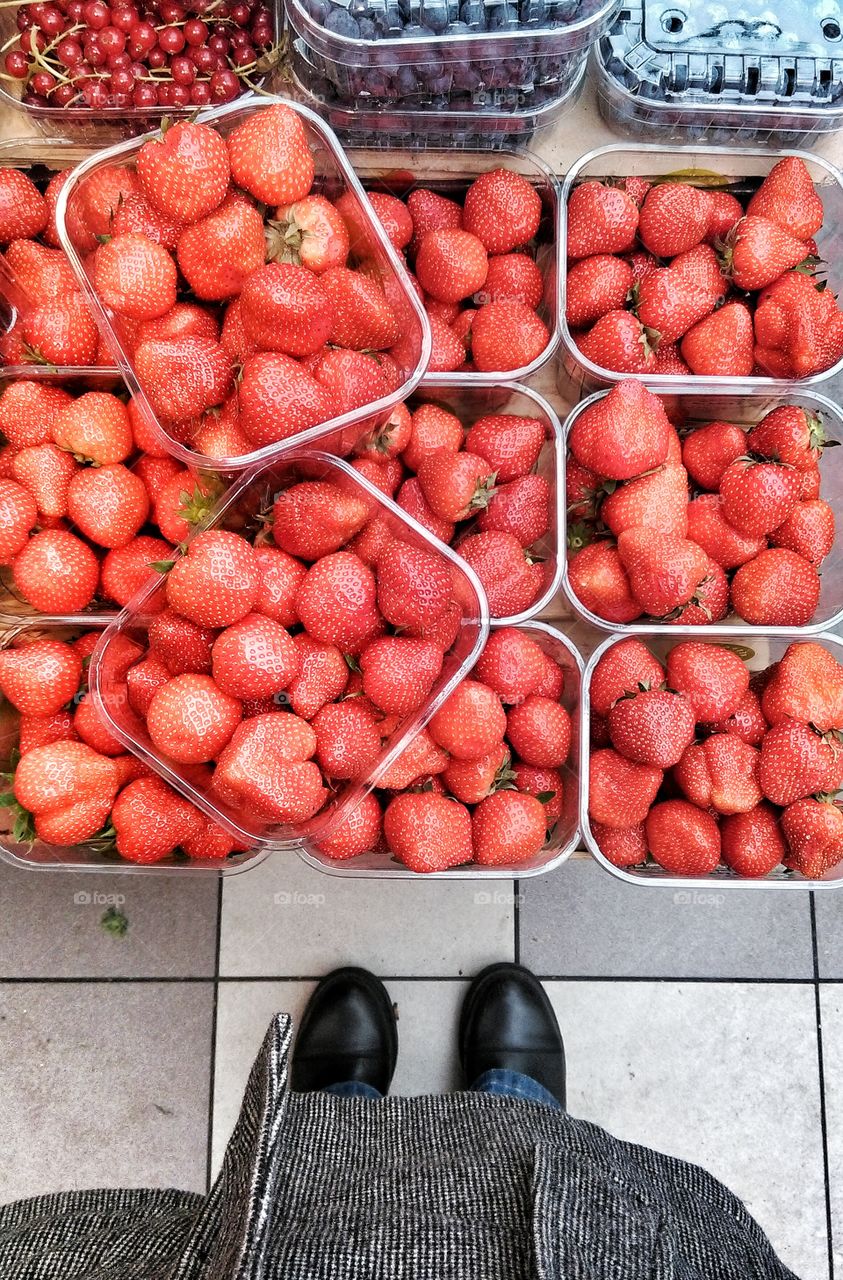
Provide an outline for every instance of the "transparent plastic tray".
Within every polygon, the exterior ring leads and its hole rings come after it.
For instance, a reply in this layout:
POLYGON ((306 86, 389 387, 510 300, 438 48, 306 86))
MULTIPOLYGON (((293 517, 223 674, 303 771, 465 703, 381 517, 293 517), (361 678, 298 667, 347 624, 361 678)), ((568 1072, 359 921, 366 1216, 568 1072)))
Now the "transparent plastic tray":
POLYGON ((843 125, 843 19, 837 6, 811 6, 799 0, 779 0, 770 8, 757 1, 728 8, 711 0, 679 7, 669 0, 630 0, 594 49, 594 67, 600 110, 607 122, 623 134, 639 138, 657 129, 661 141, 703 141, 724 144, 800 146, 843 125))
MULTIPOLYGON (((37 839, 30 843, 15 841, 11 832, 10 814, 7 810, 0 809, 0 860, 15 866, 29 869, 104 872, 124 874, 149 874, 233 875, 257 865, 267 855, 265 850, 237 853, 222 862, 172 857, 154 864, 140 865, 99 851, 93 842, 85 842, 72 846, 56 846, 37 839)), ((46 619, 31 619, 14 626, 0 625, 0 648, 17 647, 43 635, 65 640, 76 639, 81 633, 106 626, 104 620, 88 619, 83 626, 74 626, 46 619)), ((18 734, 17 728, 18 714, 4 700, 0 699, 0 757, 3 769, 8 768, 10 752, 17 746, 18 734)))
MULTIPOLYGON (((580 824, 584 843, 597 862, 613 875, 628 884, 652 886, 674 891, 677 902, 690 902, 692 892, 704 886, 714 892, 736 889, 772 890, 795 889, 803 891, 807 888, 825 890, 843 886, 843 861, 820 880, 809 880, 797 872, 780 867, 765 878, 739 877, 724 867, 706 876, 693 877, 673 875, 654 863, 625 869, 615 867, 601 852, 592 834, 589 818, 590 697, 589 692, 592 673, 602 654, 623 638, 620 634, 606 639, 592 655, 586 665, 583 681, 580 774, 580 824)), ((779 629, 756 633, 752 643, 753 655, 746 660, 751 671, 762 670, 780 659, 792 640, 792 636, 784 634, 779 629)), ((695 634, 696 629, 676 627, 669 633, 643 639, 647 647, 662 663, 671 648, 683 638, 695 634)), ((843 660, 843 641, 831 634, 820 634, 812 638, 834 654, 838 661, 843 660)), ((734 639, 734 631, 709 627, 705 637, 715 643, 728 643, 734 639)))
POLYGON ((410 352, 403 384, 387 397, 328 421, 288 439, 241 455, 212 460, 175 438, 158 419, 137 378, 131 356, 121 341, 116 315, 101 303, 90 276, 90 262, 78 254, 66 226, 67 211, 73 209, 81 184, 88 175, 109 166, 131 165, 145 138, 130 139, 95 153, 79 165, 60 193, 56 214, 61 242, 94 309, 102 333, 144 417, 167 437, 170 452, 186 464, 225 471, 243 470, 314 444, 338 453, 347 453, 361 431, 387 420, 392 407, 412 392, 430 361, 431 337, 426 315, 396 253, 371 208, 358 179, 335 135, 313 111, 286 98, 249 96, 227 106, 199 114, 197 120, 214 126, 225 136, 254 113, 281 101, 299 114, 307 132, 316 167, 315 188, 334 199, 346 191, 353 196, 375 247, 372 257, 379 270, 394 283, 393 307, 399 309, 410 352))
MULTIPOLYGON (((327 478, 354 490, 378 507, 395 534, 410 543, 433 551, 446 562, 461 611, 460 630, 426 703, 401 723, 386 740, 378 762, 367 780, 348 785, 335 795, 335 805, 306 824, 312 838, 323 838, 374 786, 405 745, 423 727, 478 658, 489 631, 488 610, 484 592, 470 567, 370 484, 357 470, 341 460, 321 452, 302 451, 238 478, 217 505, 208 525, 241 529, 254 523, 255 514, 270 505, 274 494, 303 478, 327 478)), ((152 744, 143 721, 129 707, 125 677, 113 668, 114 637, 129 636, 146 651, 149 624, 153 616, 146 606, 163 579, 157 576, 112 623, 92 659, 89 679, 95 697, 115 735, 177 790, 239 839, 275 849, 294 849, 302 846, 306 832, 296 827, 267 826, 246 813, 224 808, 211 794, 211 770, 206 766, 184 766, 164 758, 152 744)))
POLYGON ((837 295, 843 288, 843 174, 826 159, 806 152, 651 145, 614 144, 586 153, 566 172, 560 202, 559 309, 561 339, 560 390, 569 394, 571 382, 587 392, 634 376, 654 388, 710 387, 733 393, 757 391, 785 392, 789 386, 815 386, 825 382, 843 370, 843 358, 828 369, 795 383, 766 376, 726 377, 683 375, 636 375, 609 370, 592 362, 578 350, 566 321, 566 281, 567 201, 574 186, 584 181, 631 176, 664 176, 695 170, 724 178, 723 186, 739 195, 752 193, 781 157, 794 153, 805 163, 823 201, 825 214, 823 227, 817 236, 818 253, 826 265, 829 288, 837 295))
MULTIPOLYGON (((686 383, 669 399, 683 419, 684 428, 699 427, 711 421, 720 420, 746 426, 754 425, 775 408, 784 404, 801 406, 811 413, 818 413, 825 423, 829 440, 843 440, 843 410, 828 398, 794 384, 789 392, 771 394, 755 393, 748 395, 727 394, 713 389, 696 389, 686 383)), ((824 451, 820 464, 823 498, 833 507, 838 535, 831 551, 822 563, 820 575, 820 597, 814 621, 804 627, 776 627, 776 634, 793 638, 833 630, 843 621, 843 449, 832 447, 824 451)), ((622 624, 611 623, 590 612, 579 600, 570 583, 567 556, 562 577, 564 592, 571 605, 582 618, 599 629, 621 634, 673 634, 678 631, 696 634, 703 638, 726 631, 733 638, 766 636, 771 629, 746 624, 735 615, 714 626, 693 626, 677 627, 652 620, 622 624)), ((567 463, 567 442, 575 421, 584 410, 607 393, 601 392, 589 397, 574 408, 563 426, 563 455, 567 463)))
POLYGON ((534 640, 565 670, 565 684, 562 701, 572 718, 574 732, 569 762, 561 769, 565 788, 563 812, 544 848, 535 858, 523 863, 490 867, 468 864, 420 876, 385 853, 368 853, 347 861, 331 860, 312 846, 301 854, 303 860, 329 874, 341 877, 423 879, 443 878, 452 879, 521 879, 541 875, 559 866, 568 859, 581 842, 574 799, 580 790, 578 742, 583 662, 577 650, 562 632, 543 622, 534 619, 517 625, 534 640))

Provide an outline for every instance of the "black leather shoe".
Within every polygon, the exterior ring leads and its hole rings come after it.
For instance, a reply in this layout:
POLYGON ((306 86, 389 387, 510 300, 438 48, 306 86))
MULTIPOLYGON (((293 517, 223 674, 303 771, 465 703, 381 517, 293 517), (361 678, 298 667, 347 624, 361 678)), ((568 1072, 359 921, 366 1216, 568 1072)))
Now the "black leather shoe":
POLYGON ((564 1107, 566 1102, 566 1077, 564 1044, 552 1006, 539 980, 527 969, 511 963, 501 963, 486 968, 472 982, 463 1005, 459 1029, 459 1053, 466 1083, 470 1085, 480 1076, 491 1069, 511 1070, 532 1077, 545 1087, 564 1107))
POLYGON ((372 973, 360 968, 347 967, 333 971, 322 979, 308 1002, 300 1025, 292 1058, 291 1085, 293 1090, 303 1092, 322 1090, 330 1085, 352 1081, 369 1084, 383 1094, 387 1093, 395 1070, 398 1045, 397 1025, 392 1002, 383 984, 372 973))

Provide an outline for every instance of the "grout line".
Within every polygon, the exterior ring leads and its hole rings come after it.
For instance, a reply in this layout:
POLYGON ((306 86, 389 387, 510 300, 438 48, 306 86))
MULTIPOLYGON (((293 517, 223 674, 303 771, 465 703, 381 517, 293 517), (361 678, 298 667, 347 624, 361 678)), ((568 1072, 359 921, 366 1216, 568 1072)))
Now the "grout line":
POLYGON ((517 879, 513 881, 513 959, 515 964, 521 964, 521 925, 520 908, 521 904, 520 891, 520 884, 517 879))
POLYGON ((817 1035, 817 1053, 821 1131, 825 1197, 828 1261, 830 1280, 834 1280, 834 1257, 832 1216, 825 1086, 825 1077, 822 1030, 822 1016, 818 948, 818 935, 814 894, 812 890, 809 894, 809 902, 814 972, 815 1010, 817 1035))
MULTIPOLYGON (((117 977, 89 976, 24 977, 18 976, 0 977, 0 985, 93 985, 160 984, 167 985, 212 983, 216 985, 233 983, 318 982, 325 974, 210 974, 206 975, 117 977)), ((815 977, 769 977, 690 975, 619 975, 548 973, 535 973, 541 982, 591 982, 599 984, 619 983, 694 984, 765 986, 779 985, 794 986, 815 986, 815 977)), ((472 980, 473 972, 455 974, 377 974, 385 982, 466 982, 472 980)), ((827 986, 843 985, 843 978, 822 978, 822 985, 827 986)))
POLYGON ((215 1072, 216 1064, 219 981, 224 878, 220 874, 218 883, 216 917, 216 928, 213 997, 212 1009, 208 1105, 206 1162, 206 1193, 210 1192, 211 1183, 214 1111, 215 1072))

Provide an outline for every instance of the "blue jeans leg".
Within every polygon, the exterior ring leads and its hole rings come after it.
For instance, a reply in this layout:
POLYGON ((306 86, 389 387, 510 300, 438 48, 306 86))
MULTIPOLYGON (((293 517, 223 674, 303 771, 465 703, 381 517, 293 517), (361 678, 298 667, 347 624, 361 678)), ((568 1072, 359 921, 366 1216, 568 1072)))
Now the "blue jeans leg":
POLYGON ((364 1082, 349 1081, 330 1085, 323 1091, 342 1097, 361 1097, 375 1100, 381 1099, 383 1095, 372 1086, 364 1082))
POLYGON ((469 1091, 486 1093, 499 1096, 507 1096, 540 1103, 558 1110, 563 1109, 558 1099, 533 1078, 515 1071, 500 1069, 490 1069, 477 1078, 470 1087, 469 1091))

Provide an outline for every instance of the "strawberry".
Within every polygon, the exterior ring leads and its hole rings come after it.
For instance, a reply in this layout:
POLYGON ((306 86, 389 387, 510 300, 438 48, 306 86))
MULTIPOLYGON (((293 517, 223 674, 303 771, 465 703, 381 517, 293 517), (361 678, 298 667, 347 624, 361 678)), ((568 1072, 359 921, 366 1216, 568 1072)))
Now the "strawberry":
POLYGON ((625 379, 578 415, 570 431, 569 444, 575 459, 591 472, 615 480, 628 480, 665 463, 669 444, 670 424, 659 399, 637 381, 625 379))
POLYGON ((123 462, 132 454, 134 445, 130 420, 124 402, 108 392, 90 391, 61 407, 53 419, 52 438, 56 445, 82 460, 101 466, 123 462))
POLYGON ((651 373, 655 371, 656 356, 648 333, 634 314, 624 310, 613 310, 602 315, 591 329, 577 338, 577 344, 581 353, 591 362, 603 368, 626 373, 651 373))
POLYGON ((776 163, 752 197, 747 208, 748 214, 761 216, 770 219, 800 240, 807 241, 817 233, 823 222, 823 205, 804 162, 798 156, 788 156, 776 163))
POLYGON ((625 529, 646 526, 683 537, 688 533, 688 493, 687 474, 683 466, 663 466, 657 470, 622 484, 606 497, 600 507, 600 519, 617 538, 625 529))
POLYGON ((114 803, 111 813, 111 822, 116 832, 116 846, 119 853, 128 860, 144 864, 155 863, 169 856, 202 827, 202 816, 196 808, 177 794, 159 777, 142 777, 132 782, 122 790, 114 803))
POLYGON ((783 860, 785 867, 798 871, 808 879, 821 879, 827 871, 836 865, 843 856, 843 813, 835 802, 801 799, 788 807, 782 815, 781 826, 789 850, 783 860))
POLYGON ((746 376, 751 375, 754 366, 752 317, 744 302, 728 303, 693 326, 682 339, 681 355, 695 375, 746 376))
POLYGON ((344 692, 348 679, 349 669, 340 650, 335 645, 315 640, 304 631, 292 638, 299 657, 299 672, 288 686, 288 696, 291 707, 299 717, 309 721, 323 705, 336 699, 344 692))
MULTIPOLYGON (((400 251, 407 247, 413 236, 413 218, 407 206, 395 196, 379 191, 367 192, 368 201, 394 248, 400 251)), ((360 201, 351 191, 345 191, 335 202, 335 211, 340 217, 341 222, 346 231, 346 243, 357 258, 368 258, 376 252, 376 243, 360 201)))
POLYGON ((275 262, 271 262, 254 270, 245 282, 240 297, 240 314, 246 334, 262 349, 280 351, 298 357, 314 354, 324 345, 332 331, 333 319, 330 299, 316 277, 304 267, 275 262))
POLYGON ((73 725, 73 714, 66 708, 62 708, 48 715, 21 715, 19 721, 19 732, 18 749, 21 757, 34 748, 60 741, 76 741, 78 736, 73 725))
POLYGON ((532 308, 519 301, 491 302, 478 310, 471 325, 471 349, 475 366, 478 372, 512 371, 530 365, 541 356, 550 342, 551 336, 545 324, 532 308))
POLYGON ((150 647, 154 654, 161 659, 172 674, 199 673, 210 674, 212 663, 212 650, 215 634, 212 629, 200 626, 186 618, 182 617, 171 609, 166 609, 150 621, 148 636, 150 647))
POLYGON ((488 261, 488 270, 484 284, 474 300, 479 307, 490 302, 517 300, 537 310, 544 296, 544 278, 534 259, 524 253, 518 252, 491 256, 488 261))
POLYGON ((745 621, 757 626, 804 626, 811 621, 819 601, 820 583, 815 566, 801 555, 784 548, 771 548, 762 552, 753 560, 739 569, 732 583, 732 596, 734 608, 745 621))
POLYGON ((566 320, 571 329, 587 328, 608 312, 622 309, 634 283, 633 269, 626 260, 604 253, 585 258, 571 266, 566 277, 566 320))
POLYGON ((301 662, 298 650, 288 632, 278 623, 257 613, 251 613, 234 625, 227 628, 214 642, 212 654, 212 678, 224 692, 238 699, 255 699, 270 697, 288 688, 300 673, 301 662))
POLYGON ((627 623, 639 618, 643 609, 631 593, 629 580, 615 545, 601 541, 583 547, 568 561, 568 578, 571 589, 582 606, 596 616, 613 623, 627 623))
POLYGON ((589 817, 601 824, 615 829, 633 826, 645 820, 663 780, 663 769, 650 765, 640 764, 628 759, 613 749, 608 747, 592 752, 589 762, 589 817))
POLYGON ((229 741, 242 717, 242 709, 239 701, 225 693, 208 675, 184 674, 173 678, 155 692, 147 712, 147 729, 154 745, 166 756, 180 763, 195 764, 214 760, 229 741))
POLYGON ((724 473, 730 464, 753 448, 751 441, 740 428, 730 423, 715 420, 691 432, 682 442, 682 460, 692 480, 699 488, 713 492, 718 490, 724 473))
POLYGON ((531 240, 538 232, 542 211, 541 197, 525 177, 510 170, 498 168, 484 173, 474 180, 466 193, 463 209, 463 227, 480 239, 488 252, 498 254, 507 253, 531 240))
POLYGON ((166 585, 168 604, 183 616, 203 626, 217 627, 231 625, 247 615, 254 607, 260 585, 260 572, 252 546, 241 535, 221 530, 210 530, 198 534, 191 542, 186 551, 169 572, 166 585))
POLYGON ((765 415, 750 432, 746 440, 746 450, 794 467, 803 472, 813 470, 819 461, 824 447, 827 443, 821 417, 800 406, 792 405, 780 405, 765 415))
POLYGON ((541 768, 516 762, 512 767, 513 781, 517 791, 535 796, 542 802, 545 812, 545 822, 547 830, 551 830, 560 819, 565 801, 565 784, 562 774, 557 770, 541 768))
POLYGON ((53 616, 78 612, 86 608, 95 596, 99 579, 99 562, 88 546, 72 534, 61 529, 41 531, 33 536, 15 558, 13 565, 14 582, 18 591, 39 612, 53 616))
POLYGON ((15 773, 14 792, 17 802, 35 817, 35 831, 40 838, 52 843, 74 844, 89 838, 102 828, 111 808, 118 786, 118 772, 113 762, 83 743, 72 741, 60 741, 33 749, 21 758, 15 773))
POLYGON ((112 733, 104 712, 100 710, 93 700, 90 693, 85 692, 77 703, 73 721, 74 729, 78 738, 102 755, 112 757, 122 755, 125 751, 124 744, 112 733))
MULTIPOLYGON (((148 536, 134 537, 122 547, 109 551, 102 563, 101 574, 101 589, 104 597, 122 606, 126 605, 155 574, 154 564, 171 558, 173 548, 162 539, 148 536)), ((144 605, 145 611, 152 612, 158 603, 164 601, 159 592, 156 596, 148 598, 144 605)))
POLYGON ((279 623, 282 627, 290 628, 298 622, 295 606, 296 595, 307 571, 304 565, 281 549, 265 545, 255 545, 255 554, 261 577, 255 608, 257 612, 279 623))
POLYGON ((382 813, 380 804, 376 796, 370 794, 363 797, 359 804, 330 827, 327 835, 314 842, 314 846, 321 854, 335 860, 346 860, 378 848, 382 837, 382 813))
POLYGON ((265 246, 263 221, 257 209, 244 200, 233 198, 226 201, 206 217, 180 232, 177 251, 178 265, 194 294, 200 299, 219 300, 237 296, 253 273, 261 271, 265 260, 265 246))
POLYGON ((153 504, 157 503, 160 494, 165 485, 176 476, 190 478, 189 474, 180 463, 170 456, 151 456, 145 451, 142 456, 138 458, 133 467, 134 472, 142 479, 153 504))
POLYGON ((35 237, 45 229, 48 218, 47 204, 36 186, 24 171, 6 167, 0 174, 0 242, 7 244, 13 240, 35 237))
POLYGON ((83 366, 94 364, 98 342, 98 330, 87 305, 76 296, 70 298, 43 303, 27 311, 22 320, 23 337, 30 351, 36 353, 40 363, 83 366))
POLYGON ((488 257, 482 242, 468 231, 459 229, 445 229, 428 233, 421 242, 416 261, 416 275, 425 292, 434 298, 446 302, 457 302, 470 296, 483 287, 488 271, 488 257))
POLYGON ((496 618, 508 618, 525 612, 540 596, 546 585, 544 565, 532 560, 512 533, 498 530, 489 530, 466 537, 458 546, 459 553, 476 573, 486 593, 491 615, 496 618))
POLYGON ((702 548, 712 559, 724 569, 732 569, 753 559, 767 545, 764 536, 752 536, 740 532, 726 520, 723 511, 723 500, 719 494, 702 494, 687 506, 687 536, 702 548))
POLYGON ((38 510, 35 499, 29 490, 13 480, 0 480, 0 563, 9 564, 26 543, 30 532, 37 520, 38 510))
POLYGON ((466 450, 485 459, 496 473, 500 483, 509 482, 529 474, 537 464, 546 438, 545 429, 542 423, 537 419, 510 414, 496 414, 478 418, 465 436, 466 450))
POLYGON ((502 744, 487 755, 472 761, 447 760, 446 766, 441 772, 441 778, 449 794, 464 804, 476 804, 512 780, 514 776, 509 766, 510 758, 506 745, 502 744))
POLYGON ((179 218, 173 218, 161 213, 141 191, 134 191, 125 196, 113 212, 110 221, 109 234, 117 237, 134 233, 140 234, 171 251, 175 250, 179 237, 184 229, 184 225, 179 218))
POLYGON ((261 353, 248 359, 243 368, 239 392, 241 428, 255 448, 274 443, 309 429, 336 416, 338 410, 333 395, 295 360, 283 354, 261 353))
POLYGON ((332 343, 355 350, 382 350, 393 346, 401 336, 401 325, 387 298, 379 281, 344 267, 338 267, 325 271, 318 279, 328 296, 332 317, 329 339, 332 343))
POLYGON ((7 382, 0 396, 0 431, 8 442, 17 449, 44 444, 50 440, 50 427, 60 410, 73 402, 70 394, 62 388, 44 382, 21 379, 7 382))
POLYGON ((762 796, 758 783, 759 763, 759 751, 736 736, 727 733, 714 735, 701 743, 693 743, 688 746, 673 771, 674 778, 685 795, 701 809, 713 809, 722 814, 746 813, 761 802, 762 796))
POLYGON ((430 721, 429 732, 434 742, 452 756, 462 760, 476 759, 489 753, 501 743, 506 732, 507 720, 499 699, 492 690, 476 680, 464 679, 430 721))
POLYGON ((412 433, 412 416, 404 403, 394 406, 385 422, 368 432, 357 444, 354 451, 357 456, 379 461, 396 457, 401 454, 408 444, 412 433))
POLYGON ((92 273, 94 286, 104 306, 130 319, 147 320, 164 315, 176 303, 177 275, 176 264, 167 250, 147 237, 137 233, 128 233, 100 245, 94 257, 92 273))
POLYGON ((379 775, 378 784, 380 788, 397 791, 404 791, 410 787, 421 777, 441 774, 449 764, 449 756, 432 741, 426 730, 422 730, 405 745, 387 768, 379 775))
POLYGON ((56 639, 42 638, 20 647, 0 650, 0 689, 6 698, 21 714, 29 716, 51 716, 59 712, 76 694, 82 677, 82 659, 70 645, 56 639))
POLYGON ((618 554, 629 579, 632 594, 646 613, 658 617, 689 601, 708 572, 708 558, 704 551, 693 542, 674 534, 665 534, 651 528, 635 528, 623 532, 618 540, 618 554))
POLYGON ((379 709, 388 715, 404 716, 418 709, 429 695, 442 669, 442 651, 436 643, 427 639, 391 636, 383 636, 367 645, 360 656, 359 662, 363 675, 363 692, 379 709))
POLYGON ((316 749, 316 733, 309 724, 291 713, 257 715, 238 726, 218 762, 214 777, 214 789, 224 803, 236 809, 250 811, 261 821, 283 823, 300 823, 312 817, 327 799, 319 767, 311 759, 316 749))
POLYGON ((712 872, 720 861, 720 832, 716 821, 706 812, 685 800, 670 800, 654 805, 644 823, 648 848, 656 862, 672 875, 703 875, 712 872))
POLYGON ((798 502, 780 526, 770 532, 769 538, 771 546, 787 548, 799 554, 817 567, 833 548, 835 536, 835 521, 833 509, 822 499, 798 502))
POLYGON ((644 863, 647 856, 647 847, 645 831, 643 822, 630 827, 620 828, 612 828, 596 822, 591 822, 592 837, 603 855, 614 867, 623 868, 644 863))
POLYGON ((308 560, 316 560, 340 548, 362 529, 369 516, 367 502, 355 492, 347 492, 329 481, 305 481, 294 485, 278 494, 273 507, 273 537, 280 548, 288 554, 308 560))
POLYGON ((802 472, 802 483, 801 498, 805 501, 819 497, 821 486, 821 479, 819 469, 817 466, 802 472))
POLYGON ((639 320, 646 328, 659 334, 659 345, 674 343, 695 324, 712 312, 725 295, 727 286, 718 266, 716 256, 711 248, 705 245, 701 245, 677 256, 669 267, 652 272, 638 285, 638 303, 636 309, 639 320))
POLYGON ((683 183, 666 182, 649 189, 640 211, 638 233, 644 247, 656 257, 670 258, 694 248, 703 241, 707 234, 711 215, 711 196, 708 191, 683 183))
POLYGON ((667 768, 677 763, 694 736, 695 721, 693 704, 683 695, 671 689, 639 688, 631 692, 625 692, 612 706, 608 715, 609 733, 613 747, 627 758, 639 763, 667 768))
POLYGON ((187 121, 179 122, 166 130, 160 139, 153 137, 138 152, 136 164, 137 174, 147 199, 163 215, 184 223, 193 223, 206 216, 219 206, 227 192, 230 172, 226 143, 214 129, 207 125, 187 121))
POLYGON ((296 597, 296 609, 301 623, 315 640, 338 645, 343 651, 358 652, 379 630, 379 618, 376 605, 376 582, 374 574, 356 555, 347 551, 338 551, 319 560, 309 569, 296 597))
POLYGON ((690 369, 682 358, 677 344, 660 344, 656 352, 656 357, 652 372, 657 375, 684 376, 690 373, 690 369))
POLYGON ((479 531, 496 530, 512 533, 524 547, 531 546, 546 534, 550 525, 550 511, 551 495, 549 483, 540 475, 528 475, 496 488, 487 509, 481 512, 476 526, 479 531))
POLYGON ((318 359, 313 370, 314 377, 332 399, 335 413, 347 413, 385 398, 396 389, 393 367, 388 363, 385 355, 374 352, 363 352, 329 348, 318 359))
POLYGON ((723 620, 728 614, 730 607, 730 584, 722 567, 709 558, 706 577, 701 582, 688 602, 661 619, 669 625, 692 626, 705 626, 723 620))
POLYGON ((251 848, 251 842, 238 841, 231 833, 218 824, 200 815, 200 824, 181 844, 182 851, 191 859, 204 862, 218 862, 237 852, 244 852, 251 848))
POLYGON ((708 244, 714 245, 725 240, 729 232, 744 215, 744 210, 739 200, 729 192, 721 190, 711 190, 710 195, 710 214, 707 233, 705 239, 708 244))
POLYGON ((831 652, 817 642, 807 641, 790 645, 781 660, 772 671, 763 691, 762 707, 767 721, 771 726, 789 718, 812 724, 822 732, 843 727, 843 668, 831 652))
POLYGON ((459 204, 430 190, 417 189, 411 191, 407 199, 407 207, 410 213, 413 225, 413 237, 409 247, 411 254, 415 256, 425 235, 431 231, 449 228, 458 228, 462 226, 463 210, 459 204))
POLYGON ((472 814, 472 831, 475 861, 480 865, 495 866, 523 863, 538 854, 544 845, 546 837, 546 818, 544 806, 535 796, 510 790, 501 790, 481 800, 472 814))
POLYGON ((452 453, 447 450, 441 450, 422 460, 418 469, 418 478, 424 497, 434 513, 441 518, 450 522, 468 519, 471 515, 487 506, 494 491, 495 475, 484 458, 466 452, 452 453))
MULTIPOLYGON (((155 495, 153 513, 154 521, 168 541, 176 543, 185 541, 195 526, 207 518, 213 508, 214 502, 219 493, 218 484, 210 477, 196 477, 189 471, 177 468, 175 474, 168 477, 155 495)), ((139 469, 144 460, 140 459, 135 468, 139 469)))
POLYGON ((440 449, 455 453, 462 448, 464 435, 461 422, 454 414, 435 404, 423 403, 412 414, 412 434, 402 456, 405 465, 412 471, 417 472, 425 459, 440 449))
POLYGON ((697 723, 707 724, 722 720, 733 714, 749 687, 749 671, 740 657, 726 646, 697 641, 683 641, 672 648, 667 659, 667 682, 669 687, 683 693, 692 705, 697 723))
POLYGON ((97 544, 108 548, 123 547, 134 538, 146 520, 149 510, 149 499, 142 481, 123 465, 117 464, 96 468, 83 468, 74 475, 67 492, 67 513, 82 533, 97 544))
POLYGON ((397 496, 398 505, 436 537, 446 543, 450 543, 454 535, 455 523, 444 520, 433 512, 425 498, 417 478, 413 477, 404 482, 397 496))
POLYGON ((514 705, 507 714, 507 739, 520 760, 527 764, 539 767, 558 768, 566 762, 571 748, 572 728, 570 716, 564 707, 556 701, 537 694, 531 694, 523 701, 514 705))
POLYGON ((783 719, 771 727, 762 741, 759 780, 764 795, 775 804, 784 805, 815 793, 834 792, 843 784, 843 751, 836 737, 824 737, 813 727, 793 720, 783 719))
POLYGON ((276 104, 255 113, 232 131, 227 140, 232 181, 262 202, 274 205, 288 205, 307 196, 314 181, 314 161, 309 148, 307 133, 299 115, 288 105, 276 104))
POLYGON ((111 234, 115 214, 127 198, 141 191, 141 185, 138 174, 129 168, 117 165, 107 165, 99 168, 85 177, 79 187, 78 205, 85 227, 96 237, 105 237, 111 234))
POLYGON ((439 316, 429 313, 428 318, 432 337, 431 357, 428 367, 429 373, 449 373, 460 369, 466 361, 466 349, 459 337, 439 316))
POLYGON ((32 495, 36 503, 41 522, 60 519, 67 515, 69 485, 81 469, 71 454, 65 452, 52 443, 38 446, 22 449, 14 458, 11 465, 11 472, 14 479, 32 495))
MULTIPOLYGON (((219 339, 219 326, 214 316, 203 307, 194 303, 178 302, 165 315, 139 323, 135 335, 135 346, 152 339, 174 339, 185 337, 199 336, 214 340, 219 339)), ((132 421, 133 432, 137 441, 138 427, 160 445, 160 437, 154 434, 139 408, 132 409, 134 402, 130 401, 127 407, 132 421)), ((164 456, 159 449, 155 451, 157 456, 164 456)))
POLYGON ((447 567, 439 555, 429 550, 411 545, 396 539, 391 545, 389 555, 379 564, 377 572, 378 594, 378 606, 385 619, 395 627, 417 629, 434 623, 447 609, 452 593, 451 579, 447 567))
POLYGON ((787 850, 776 812, 763 801, 748 811, 736 813, 725 818, 721 824, 722 861, 740 877, 757 878, 767 875, 784 860, 787 850))
POLYGON ((5 257, 19 288, 33 304, 38 305, 52 300, 67 299, 78 292, 79 286, 70 264, 62 251, 47 248, 33 240, 18 240, 8 246, 5 257))
MULTIPOLYGON (((347 199, 356 209, 355 198, 351 193, 345 193, 335 206, 323 195, 310 195, 291 203, 279 206, 267 228, 267 247, 270 260, 302 266, 317 274, 336 266, 345 266, 348 257, 350 245, 348 225, 340 210, 340 202, 347 199)), ((411 233, 411 221, 403 205, 396 201, 404 213, 411 233)))
POLYGON ((726 244, 724 260, 731 279, 739 289, 751 291, 760 290, 775 281, 785 272, 803 262, 807 256, 805 244, 788 233, 775 222, 756 215, 748 215, 740 220, 729 234, 726 244))
POLYGON ((575 187, 568 201, 565 251, 569 259, 583 259, 595 254, 609 254, 622 253, 632 248, 638 228, 639 218, 638 206, 629 194, 617 187, 611 187, 595 181, 587 181, 575 187))
POLYGON ((440 871, 472 861, 473 851, 471 814, 462 804, 430 791, 397 796, 389 803, 384 816, 384 836, 391 851, 398 860, 415 872, 440 871))
POLYGON ((210 338, 195 335, 174 339, 147 340, 136 349, 135 358, 137 376, 153 407, 162 417, 174 421, 190 417, 222 403, 230 390, 233 377, 231 360, 220 343, 210 338))
POLYGON ((373 769, 381 750, 381 735, 377 720, 368 707, 356 699, 326 704, 317 712, 311 723, 317 739, 315 757, 325 776, 333 780, 352 780, 366 777, 373 769))
POLYGON ((613 704, 627 693, 636 691, 642 683, 654 689, 665 681, 665 670, 641 640, 634 637, 628 637, 609 647, 597 663, 591 676, 590 695, 591 708, 600 716, 607 716, 613 704))
POLYGON ((737 705, 728 717, 708 725, 712 732, 737 736, 750 745, 758 747, 768 729, 768 723, 762 711, 761 703, 755 690, 750 686, 741 698, 737 705))
POLYGON ((779 377, 800 378, 828 369, 843 356, 843 316, 833 295, 812 277, 794 270, 782 276, 761 293, 755 311, 755 359, 763 371, 779 377))
POLYGON ((506 627, 494 631, 490 636, 476 664, 475 673, 479 680, 493 690, 505 704, 520 704, 539 689, 543 681, 545 669, 545 655, 539 644, 524 632, 512 627, 506 627))
POLYGON ((171 672, 160 658, 150 652, 144 660, 131 667, 126 675, 126 691, 129 704, 134 712, 145 719, 154 696, 158 689, 170 680, 171 672))

